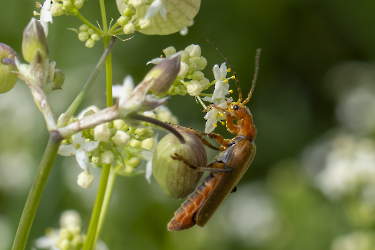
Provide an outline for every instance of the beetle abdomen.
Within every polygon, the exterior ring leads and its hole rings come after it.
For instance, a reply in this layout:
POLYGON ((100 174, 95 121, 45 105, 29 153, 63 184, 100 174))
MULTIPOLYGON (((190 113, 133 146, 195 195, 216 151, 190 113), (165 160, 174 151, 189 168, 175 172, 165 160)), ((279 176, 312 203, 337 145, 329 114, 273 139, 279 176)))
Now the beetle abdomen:
POLYGON ((189 195, 187 199, 175 213, 174 216, 168 225, 168 231, 178 231, 190 228, 196 224, 194 217, 200 208, 207 198, 212 192, 217 184, 223 176, 223 173, 212 173, 205 178, 202 184, 197 187, 193 193, 189 195))

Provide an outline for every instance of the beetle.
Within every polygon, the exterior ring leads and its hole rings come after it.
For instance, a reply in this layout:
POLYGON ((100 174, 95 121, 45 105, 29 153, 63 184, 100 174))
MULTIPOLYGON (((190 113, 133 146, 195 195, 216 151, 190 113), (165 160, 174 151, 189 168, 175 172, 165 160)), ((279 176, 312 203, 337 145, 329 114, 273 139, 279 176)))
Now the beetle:
MULTIPOLYGON (((216 49, 223 55, 230 67, 236 80, 239 97, 237 102, 228 103, 228 107, 224 109, 214 105, 208 106, 204 111, 210 108, 217 109, 225 113, 226 126, 229 132, 237 135, 232 139, 224 139, 221 135, 213 133, 206 133, 195 131, 196 135, 205 135, 209 138, 216 140, 220 145, 219 154, 215 157, 214 161, 208 164, 206 168, 200 168, 193 165, 181 155, 175 154, 170 156, 175 160, 183 161, 189 168, 199 171, 210 171, 210 173, 181 206, 175 213, 168 225, 168 231, 178 231, 190 228, 196 224, 203 227, 208 221, 220 205, 231 192, 235 192, 237 184, 249 167, 255 155, 256 147, 254 142, 256 134, 256 130, 250 110, 244 105, 249 102, 255 87, 255 84, 259 67, 259 61, 260 49, 257 50, 256 59, 256 67, 251 89, 246 99, 242 102, 242 95, 240 86, 235 72, 233 67, 223 53, 217 46, 213 44, 216 49), (237 119, 236 125, 232 122, 237 119)), ((192 132, 191 127, 188 131, 192 132)))

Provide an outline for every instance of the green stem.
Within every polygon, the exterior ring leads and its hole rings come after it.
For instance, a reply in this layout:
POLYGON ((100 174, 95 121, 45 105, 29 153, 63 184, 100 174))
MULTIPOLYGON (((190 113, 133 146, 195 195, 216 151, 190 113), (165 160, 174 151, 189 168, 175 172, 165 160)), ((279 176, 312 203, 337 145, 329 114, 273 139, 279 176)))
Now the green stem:
POLYGON ((38 206, 40 200, 46 183, 50 172, 56 157, 62 138, 52 131, 46 148, 32 186, 29 193, 20 221, 16 234, 13 245, 12 250, 21 250, 25 249, 28 237, 38 206))
POLYGON ((113 191, 115 182, 116 181, 117 173, 118 168, 122 168, 124 166, 120 166, 116 169, 111 169, 109 176, 108 181, 106 192, 104 198, 102 209, 100 216, 97 230, 96 234, 95 243, 97 240, 101 232, 109 205, 110 200, 112 196, 113 191))
POLYGON ((106 16, 105 5, 104 0, 99 0, 101 12, 103 28, 103 31, 105 36, 108 35, 108 28, 106 16))
POLYGON ((90 222, 90 224, 86 241, 83 250, 93 250, 96 244, 96 238, 99 219, 101 212, 103 204, 104 196, 105 196, 108 179, 109 174, 111 166, 110 164, 104 164, 103 167, 98 191, 93 211, 90 222))
POLYGON ((98 75, 102 67, 114 45, 117 39, 116 37, 112 37, 110 41, 96 67, 85 84, 81 91, 73 102, 68 109, 59 119, 58 123, 58 127, 61 127, 66 126, 72 116, 84 98, 88 92, 94 81, 98 75))
POLYGON ((80 20, 86 24, 91 28, 95 30, 95 32, 99 34, 99 36, 102 36, 103 32, 103 31, 99 29, 86 19, 77 11, 77 13, 75 14, 80 20))
MULTIPOLYGON (((106 91, 107 107, 109 107, 113 106, 112 87, 112 68, 111 53, 110 53, 107 58, 105 63, 106 67, 106 91)), ((105 36, 104 39, 104 46, 106 47, 110 39, 110 37, 109 36, 105 36)))

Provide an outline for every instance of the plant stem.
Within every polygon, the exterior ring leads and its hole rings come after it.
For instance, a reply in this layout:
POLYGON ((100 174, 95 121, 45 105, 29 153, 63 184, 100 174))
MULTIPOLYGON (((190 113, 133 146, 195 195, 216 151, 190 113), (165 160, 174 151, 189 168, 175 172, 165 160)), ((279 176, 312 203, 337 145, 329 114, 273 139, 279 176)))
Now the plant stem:
POLYGON ((62 138, 57 135, 54 131, 52 131, 42 159, 27 199, 21 218, 16 234, 13 245, 12 250, 21 250, 25 249, 28 237, 38 206, 40 200, 46 183, 50 172, 54 162, 57 152, 61 143, 62 138))
MULTIPOLYGON (((95 243, 99 237, 106 215, 112 195, 117 175, 117 169, 111 169, 108 180, 107 188, 105 194, 102 209, 100 216, 97 230, 96 234, 95 243)), ((119 168, 122 168, 124 166, 119 166, 119 168)))
MULTIPOLYGON (((112 87, 112 68, 111 53, 110 53, 107 58, 105 63, 106 67, 106 91, 107 103, 107 107, 109 107, 113 106, 112 87)), ((111 37, 107 36, 105 37, 104 38, 104 46, 106 47, 111 37)))
POLYGON ((95 30, 95 32, 99 34, 100 37, 103 33, 103 31, 99 29, 86 19, 77 11, 77 13, 75 14, 82 22, 86 24, 91 28, 95 30))
POLYGON ((108 179, 109 174, 111 166, 110 164, 104 164, 102 170, 100 182, 98 191, 95 203, 93 212, 91 217, 90 224, 86 241, 83 250, 93 250, 96 244, 96 238, 99 219, 101 212, 103 204, 104 196, 105 196, 108 179))
POLYGON ((95 69, 92 73, 82 89, 76 98, 65 113, 60 117, 58 123, 58 127, 62 127, 66 125, 88 92, 94 81, 98 75, 105 61, 113 47, 117 39, 116 37, 112 37, 105 51, 99 61, 95 69))

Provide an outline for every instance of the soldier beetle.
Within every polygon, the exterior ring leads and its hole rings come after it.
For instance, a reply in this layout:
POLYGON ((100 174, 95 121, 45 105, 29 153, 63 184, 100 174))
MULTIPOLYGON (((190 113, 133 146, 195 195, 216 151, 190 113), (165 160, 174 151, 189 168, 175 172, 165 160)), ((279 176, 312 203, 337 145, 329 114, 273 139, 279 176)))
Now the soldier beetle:
MULTIPOLYGON (((237 184, 247 170, 255 155, 256 149, 254 142, 256 134, 256 129, 250 111, 245 105, 250 99, 254 90, 259 64, 260 49, 257 50, 255 72, 252 86, 247 98, 243 102, 241 90, 237 77, 232 65, 219 48, 213 44, 214 47, 223 55, 230 67, 236 80, 239 98, 237 102, 228 103, 228 107, 223 109, 215 105, 208 106, 204 111, 211 108, 220 110, 226 114, 226 126, 228 131, 237 135, 232 139, 224 139, 221 135, 213 133, 205 133, 186 128, 187 131, 194 133, 198 136, 205 135, 212 139, 216 140, 220 145, 220 153, 215 157, 214 161, 208 164, 206 168, 200 168, 193 165, 181 155, 177 154, 171 155, 172 159, 184 162, 190 168, 199 171, 209 171, 210 175, 205 178, 202 184, 197 187, 194 192, 189 195, 187 199, 175 213, 168 225, 168 231, 178 231, 190 228, 196 224, 201 227, 205 225, 220 205, 231 192, 235 192, 237 184), (232 122, 237 119, 236 125, 232 122)), ((214 145, 207 145, 207 140, 205 145, 215 149, 214 145)))

